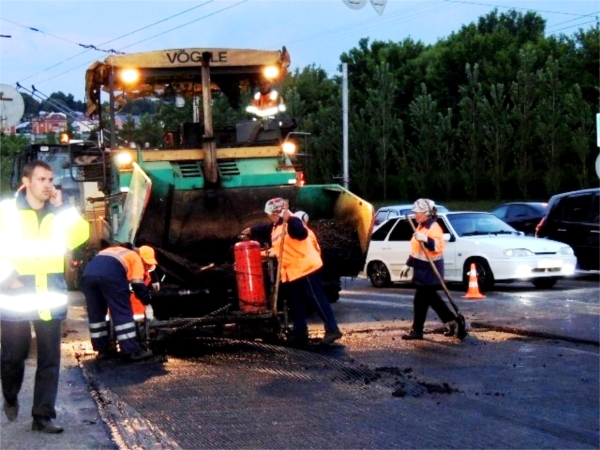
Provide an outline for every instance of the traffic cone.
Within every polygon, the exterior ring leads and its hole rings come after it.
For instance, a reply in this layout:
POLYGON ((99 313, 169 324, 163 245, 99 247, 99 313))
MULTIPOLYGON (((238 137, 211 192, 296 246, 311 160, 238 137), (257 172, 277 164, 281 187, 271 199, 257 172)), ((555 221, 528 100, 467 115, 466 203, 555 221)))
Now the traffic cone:
POLYGON ((462 298, 469 299, 482 299, 487 297, 481 293, 478 286, 476 266, 474 262, 473 264, 472 262, 469 274, 469 282, 468 289, 466 294, 462 296, 462 298))

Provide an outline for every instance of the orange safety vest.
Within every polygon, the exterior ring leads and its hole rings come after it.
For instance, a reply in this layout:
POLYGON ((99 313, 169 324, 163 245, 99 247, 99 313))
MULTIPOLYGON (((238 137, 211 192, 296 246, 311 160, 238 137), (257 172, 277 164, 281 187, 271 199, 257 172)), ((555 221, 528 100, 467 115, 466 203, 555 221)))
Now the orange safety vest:
POLYGON ((251 101, 251 105, 255 106, 260 109, 266 109, 278 106, 278 92, 273 90, 266 94, 256 93, 251 101))
POLYGON ((307 228, 308 234, 309 234, 308 239, 310 239, 313 245, 320 255, 321 255, 321 249, 316 236, 314 232, 306 225, 305 226, 306 230, 307 228))
POLYGON ((131 283, 144 283, 145 271, 142 260, 138 253, 123 247, 109 247, 102 250, 97 255, 110 256, 119 260, 125 269, 127 280, 131 283))
POLYGON ((279 261, 280 265, 281 282, 291 282, 314 272, 323 266, 323 262, 319 253, 315 247, 310 236, 303 240, 299 240, 289 237, 286 226, 286 235, 283 244, 283 254, 280 255, 284 229, 284 223, 275 225, 271 234, 272 249, 279 261))
POLYGON ((438 223, 434 223, 428 228, 420 224, 419 224, 416 231, 426 234, 430 238, 435 239, 435 250, 431 251, 425 248, 425 253, 423 253, 423 249, 418 240, 413 236, 410 241, 411 247, 411 255, 413 258, 427 262, 428 260, 426 255, 428 254, 432 261, 435 261, 443 258, 443 253, 445 246, 445 242, 443 236, 443 231, 438 223))
MULTIPOLYGON (((133 316, 134 320, 142 320, 145 316, 145 310, 146 306, 138 299, 134 292, 130 292, 130 301, 133 312, 133 316)), ((144 276, 144 284, 148 287, 151 283, 151 276, 149 272, 145 271, 144 276)))

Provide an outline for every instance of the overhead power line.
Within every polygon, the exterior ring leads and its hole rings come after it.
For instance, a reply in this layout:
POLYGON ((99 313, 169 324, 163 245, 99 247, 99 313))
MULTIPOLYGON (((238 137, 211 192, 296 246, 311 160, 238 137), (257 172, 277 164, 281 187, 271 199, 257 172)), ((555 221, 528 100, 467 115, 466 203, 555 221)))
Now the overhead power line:
POLYGON ((527 8, 521 8, 513 6, 497 5, 476 2, 464 0, 445 0, 443 1, 454 3, 459 3, 477 5, 496 8, 510 9, 524 11, 542 12, 547 13, 565 15, 584 17, 588 16, 589 14, 585 15, 574 13, 565 12, 559 11, 553 11, 537 9, 527 8))
MULTIPOLYGON (((102 46, 121 39, 157 25, 164 22, 191 11, 199 8, 213 2, 215 0, 208 0, 203 3, 187 9, 178 13, 145 26, 136 30, 127 33, 118 37, 109 40, 103 43, 98 44, 102 46)), ((47 71, 65 63, 71 60, 88 52, 90 50, 86 50, 55 64, 49 67, 24 78, 18 81, 22 82, 47 71)), ((87 47, 85 48, 98 50, 93 46, 91 47, 87 47)), ((65 39, 58 38, 70 42, 73 42, 65 39)), ((120 54, 124 54, 121 51, 120 54)))
MULTIPOLYGON (((122 50, 146 41, 163 35, 175 30, 215 15, 219 13, 232 8, 248 1, 249 0, 243 0, 233 5, 223 8, 222 9, 181 25, 178 26, 150 37, 134 43, 120 49, 122 50)), ((96 60, 94 59, 65 71, 60 73, 41 82, 42 83, 46 82, 61 76, 72 71, 80 68, 84 66, 88 66, 96 60)))
POLYGON ((2 20, 13 24, 20 27, 49 36, 67 42, 86 48, 92 49, 103 52, 110 53, 114 53, 118 54, 117 50, 111 49, 107 50, 98 48, 93 45, 89 44, 84 44, 78 43, 69 39, 50 33, 42 31, 36 28, 24 25, 6 18, 0 18, 2 20))

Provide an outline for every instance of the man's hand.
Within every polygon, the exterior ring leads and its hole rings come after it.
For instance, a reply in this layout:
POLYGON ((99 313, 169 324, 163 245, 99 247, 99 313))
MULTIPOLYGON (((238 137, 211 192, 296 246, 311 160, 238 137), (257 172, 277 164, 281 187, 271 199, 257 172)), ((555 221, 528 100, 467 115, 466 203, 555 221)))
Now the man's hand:
POLYGON ((289 218, 293 216, 289 210, 287 208, 282 211, 281 216, 286 222, 290 219, 289 218))
POLYGON ((402 278, 407 278, 410 270, 410 266, 406 265, 404 265, 400 271, 400 277, 402 278))
POLYGON ((54 186, 53 186, 49 200, 50 204, 55 207, 61 206, 63 202, 62 195, 62 190, 58 189, 54 186))
POLYGON ((417 240, 422 242, 426 243, 428 242, 428 238, 426 234, 421 232, 416 232, 414 235, 417 240))
POLYGON ((160 282, 155 282, 151 284, 151 289, 152 287, 153 292, 159 292, 160 290, 160 282))

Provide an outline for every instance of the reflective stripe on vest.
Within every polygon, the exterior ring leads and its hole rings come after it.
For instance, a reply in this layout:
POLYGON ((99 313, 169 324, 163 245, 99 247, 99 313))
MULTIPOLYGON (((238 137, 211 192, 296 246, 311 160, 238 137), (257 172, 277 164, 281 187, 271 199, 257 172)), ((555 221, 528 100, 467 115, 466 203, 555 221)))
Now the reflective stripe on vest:
POLYGON ((59 307, 67 305, 67 295, 63 293, 51 292, 45 293, 30 293, 14 295, 8 295, 0 294, 0 309, 13 312, 21 313, 59 307))
POLYGON ((113 257, 121 263, 126 272, 127 280, 131 283, 144 283, 145 271, 142 260, 138 253, 124 247, 109 247, 99 252, 98 255, 113 257))

